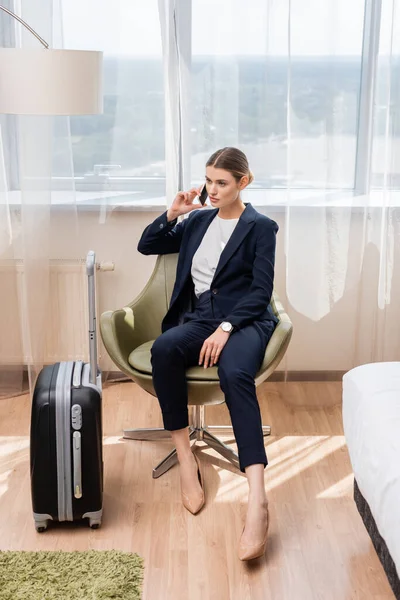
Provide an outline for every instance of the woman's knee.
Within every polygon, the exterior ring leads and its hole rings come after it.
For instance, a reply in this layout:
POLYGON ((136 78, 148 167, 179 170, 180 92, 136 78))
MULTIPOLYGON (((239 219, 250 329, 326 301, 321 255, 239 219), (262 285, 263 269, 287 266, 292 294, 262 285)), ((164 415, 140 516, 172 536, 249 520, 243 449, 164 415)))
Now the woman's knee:
POLYGON ((172 349, 172 345, 170 340, 168 338, 169 336, 165 334, 161 334, 154 342, 151 348, 151 353, 153 357, 164 356, 168 355, 172 349))
POLYGON ((254 387, 254 378, 252 374, 242 367, 230 364, 223 364, 218 366, 218 373, 220 381, 221 389, 224 391, 234 388, 244 386, 248 387, 249 386, 254 387))

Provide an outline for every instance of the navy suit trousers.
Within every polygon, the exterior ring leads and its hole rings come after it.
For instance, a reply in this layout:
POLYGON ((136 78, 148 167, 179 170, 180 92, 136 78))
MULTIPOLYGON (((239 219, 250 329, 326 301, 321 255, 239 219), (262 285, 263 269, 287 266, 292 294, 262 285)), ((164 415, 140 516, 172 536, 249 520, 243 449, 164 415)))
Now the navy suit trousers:
MULTIPOLYGON (((275 327, 274 321, 257 321, 252 324, 242 328, 231 335, 222 351, 217 364, 220 383, 228 407, 237 444, 241 471, 251 464, 267 464, 260 411, 256 393, 254 378, 262 363, 266 347, 275 327)), ((198 365, 200 352, 204 342, 219 326, 222 319, 214 313, 212 293, 208 290, 196 300, 194 310, 185 314, 181 325, 168 329, 156 339, 152 347, 151 354, 154 387, 161 407, 165 430, 178 430, 188 426, 188 410, 186 372, 187 367, 198 365)))

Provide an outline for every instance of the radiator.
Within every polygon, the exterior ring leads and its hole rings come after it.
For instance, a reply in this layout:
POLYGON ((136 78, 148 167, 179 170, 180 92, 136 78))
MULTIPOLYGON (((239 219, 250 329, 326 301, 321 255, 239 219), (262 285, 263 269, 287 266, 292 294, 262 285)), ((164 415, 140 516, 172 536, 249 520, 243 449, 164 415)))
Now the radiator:
MULTIPOLYGON (((88 360, 88 298, 86 268, 86 259, 58 259, 50 261, 49 298, 49 309, 44 332, 44 363, 47 364, 62 360, 88 360)), ((0 261, 0 365, 28 364, 33 360, 29 353, 28 329, 24 313, 20 307, 23 290, 22 283, 24 268, 23 261, 0 261)), ((96 301, 96 312, 98 304, 96 301)))

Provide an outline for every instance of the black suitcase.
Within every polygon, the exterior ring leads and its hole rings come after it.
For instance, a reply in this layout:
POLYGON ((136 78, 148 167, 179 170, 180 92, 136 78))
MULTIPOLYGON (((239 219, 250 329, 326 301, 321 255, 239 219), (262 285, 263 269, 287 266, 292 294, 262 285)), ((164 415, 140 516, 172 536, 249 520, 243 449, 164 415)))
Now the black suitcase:
POLYGON ((72 521, 88 518, 90 527, 95 528, 100 527, 102 516, 103 490, 102 428, 102 396, 101 373, 97 367, 95 303, 95 289, 94 282, 95 260, 94 252, 89 252, 86 265, 88 279, 90 364, 79 361, 60 362, 43 368, 38 377, 33 394, 30 439, 30 459, 32 506, 36 530, 41 532, 47 529, 48 521, 72 521))

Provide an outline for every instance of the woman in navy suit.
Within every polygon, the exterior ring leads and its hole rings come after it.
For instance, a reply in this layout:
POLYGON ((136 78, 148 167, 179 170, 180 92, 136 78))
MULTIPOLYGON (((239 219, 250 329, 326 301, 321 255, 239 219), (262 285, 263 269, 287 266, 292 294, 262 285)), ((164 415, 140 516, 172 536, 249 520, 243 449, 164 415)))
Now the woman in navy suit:
POLYGON ((207 368, 217 364, 220 383, 230 414, 239 454, 240 468, 246 474, 249 486, 248 506, 245 527, 239 543, 239 558, 245 560, 261 556, 265 550, 269 520, 264 481, 264 469, 267 464, 261 420, 254 379, 261 365, 267 345, 277 321, 270 307, 274 275, 275 245, 278 226, 274 221, 259 213, 248 203, 243 203, 240 193, 253 179, 246 156, 237 148, 223 148, 212 155, 206 165, 206 188, 213 210, 205 210, 201 204, 193 202, 201 191, 196 189, 178 193, 171 207, 144 230, 137 249, 144 254, 179 253, 176 280, 169 308, 162 324, 162 333, 155 341, 152 348, 153 381, 162 412, 165 429, 170 430, 179 460, 182 498, 184 506, 195 515, 205 503, 203 483, 198 460, 191 450, 188 428, 186 369, 196 364, 207 368), (189 213, 188 217, 177 223, 178 217, 189 213))

